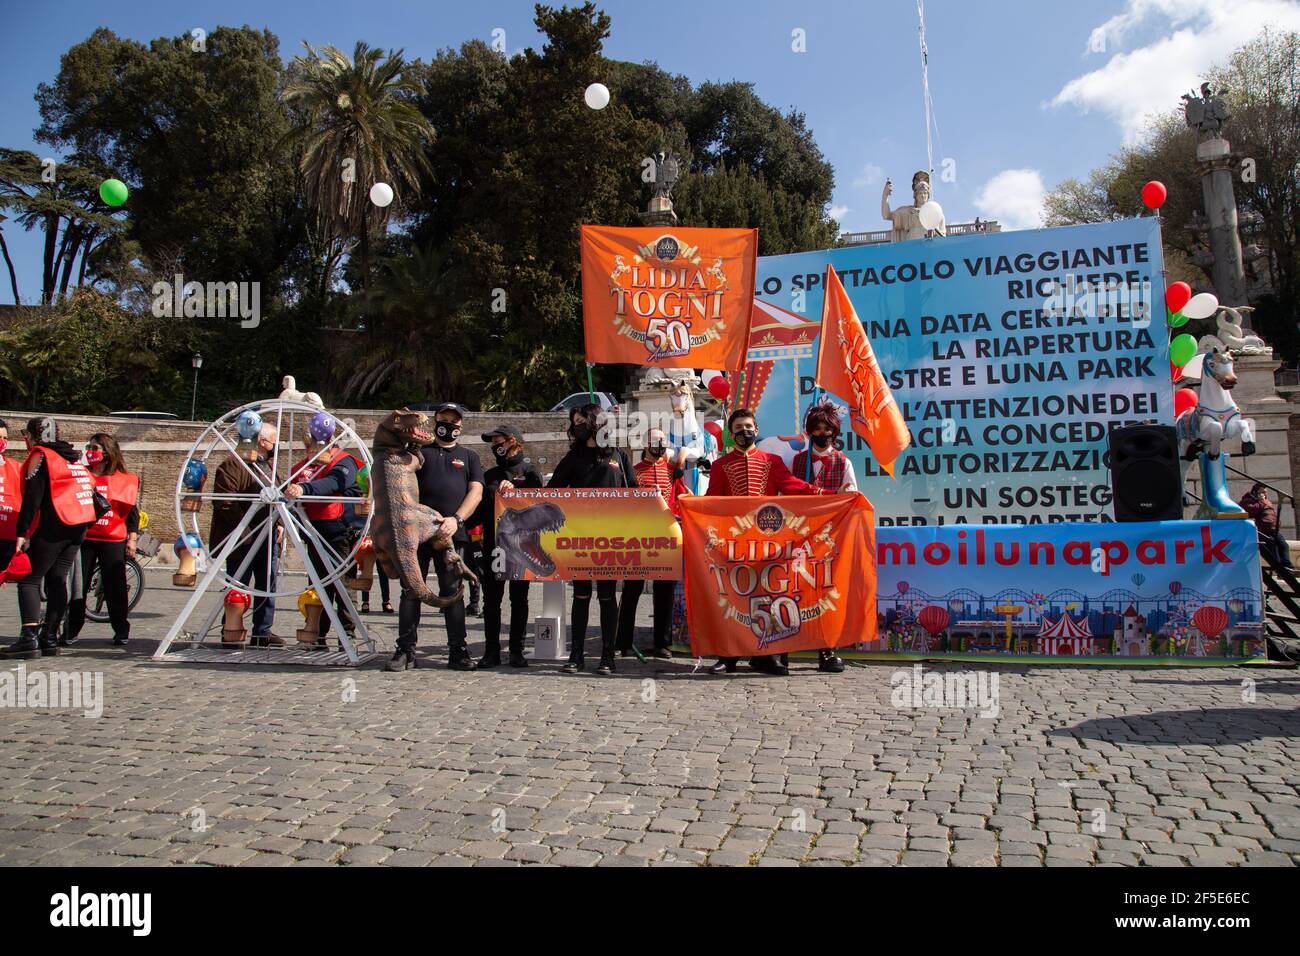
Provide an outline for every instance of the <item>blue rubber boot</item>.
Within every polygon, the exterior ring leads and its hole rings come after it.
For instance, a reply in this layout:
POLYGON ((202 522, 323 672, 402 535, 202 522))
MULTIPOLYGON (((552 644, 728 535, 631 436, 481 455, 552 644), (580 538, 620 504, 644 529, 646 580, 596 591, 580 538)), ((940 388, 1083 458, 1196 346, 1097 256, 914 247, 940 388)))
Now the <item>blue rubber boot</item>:
POLYGON ((1205 494, 1204 509, 1210 517, 1246 517, 1246 511, 1229 497, 1226 475, 1226 463, 1229 456, 1225 451, 1212 459, 1207 453, 1201 452, 1200 459, 1205 494))

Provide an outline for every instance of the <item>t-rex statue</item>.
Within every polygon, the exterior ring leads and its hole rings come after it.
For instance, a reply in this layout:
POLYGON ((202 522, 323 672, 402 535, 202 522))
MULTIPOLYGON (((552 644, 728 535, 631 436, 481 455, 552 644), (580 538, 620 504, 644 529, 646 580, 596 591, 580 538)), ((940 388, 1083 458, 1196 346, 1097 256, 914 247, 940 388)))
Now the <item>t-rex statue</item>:
POLYGON ((388 414, 377 427, 372 446, 371 484, 374 502, 370 532, 376 557, 386 575, 399 581, 403 589, 425 604, 444 610, 462 598, 465 580, 477 581, 477 577, 464 565, 449 536, 438 533, 443 516, 419 502, 419 492, 416 474, 422 462, 419 446, 433 442, 433 435, 425 429, 429 418, 422 413, 404 408, 388 414), (421 544, 431 541, 434 550, 449 550, 447 565, 459 581, 455 595, 443 596, 429 588, 420 572, 417 551, 421 544))

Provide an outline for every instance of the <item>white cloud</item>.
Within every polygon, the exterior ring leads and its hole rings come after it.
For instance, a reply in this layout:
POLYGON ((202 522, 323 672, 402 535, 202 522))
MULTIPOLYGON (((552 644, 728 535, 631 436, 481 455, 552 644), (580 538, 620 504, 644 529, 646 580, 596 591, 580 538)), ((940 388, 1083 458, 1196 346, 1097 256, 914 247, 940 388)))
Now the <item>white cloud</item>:
POLYGON ((1000 172, 986 183, 974 200, 974 205, 985 218, 996 220, 1007 230, 1037 228, 1043 225, 1043 202, 1046 191, 1040 171, 1032 169, 1013 169, 1000 172))
POLYGON ((1142 28, 1159 35, 1148 44, 1112 54, 1104 66, 1070 80, 1051 101, 1053 107, 1072 106, 1086 113, 1095 110, 1108 114, 1121 128, 1128 143, 1140 139, 1150 115, 1179 108, 1181 94, 1196 89, 1211 66, 1224 64, 1233 51, 1255 37, 1265 25, 1286 29, 1300 29, 1300 5, 1291 0, 1127 0, 1124 10, 1092 31, 1086 49, 1103 56, 1120 46, 1142 28))
POLYGON ((845 216, 851 211, 849 207, 842 205, 835 205, 830 208, 829 213, 830 217, 838 222, 842 223, 845 216))
POLYGON ((881 182, 884 170, 881 167, 873 163, 868 162, 863 167, 858 176, 853 182, 854 188, 864 188, 875 184, 881 182))

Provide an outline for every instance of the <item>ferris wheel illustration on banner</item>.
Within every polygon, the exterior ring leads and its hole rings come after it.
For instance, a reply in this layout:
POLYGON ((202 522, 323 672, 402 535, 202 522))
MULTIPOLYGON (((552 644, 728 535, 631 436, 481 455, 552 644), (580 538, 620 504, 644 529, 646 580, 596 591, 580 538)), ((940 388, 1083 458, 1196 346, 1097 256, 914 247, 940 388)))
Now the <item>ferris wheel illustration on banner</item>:
MULTIPOLYGON (((304 586, 299 576, 276 573, 287 555, 294 554, 333 629, 329 639, 337 641, 351 663, 360 661, 359 649, 372 654, 376 648, 344 582, 357 563, 357 555, 367 537, 371 519, 367 499, 354 496, 288 496, 289 485, 307 481, 309 468, 339 451, 356 457, 367 470, 372 461, 369 449, 348 422, 333 418, 333 435, 318 442, 311 426, 323 424, 323 409, 307 402, 271 398, 236 407, 207 426, 192 446, 176 483, 176 517, 181 536, 177 543, 195 557, 195 582, 192 594, 153 656, 161 660, 176 640, 190 645, 207 643, 223 606, 218 600, 199 631, 184 629, 204 595, 215 590, 244 593, 253 604, 266 599, 298 601, 304 586), (320 534, 307 515, 308 505, 353 505, 366 522, 342 552, 320 534), (244 506, 240 520, 212 552, 205 543, 214 505, 225 502, 244 506), (206 478, 227 462, 236 462, 249 480, 241 492, 205 490, 206 478), (274 450, 259 457, 259 440, 266 425, 276 428, 274 450), (346 629, 326 589, 334 584, 350 620, 346 629), (227 560, 233 554, 242 554, 232 574, 227 569, 227 560), (262 563, 264 574, 254 578, 254 564, 262 563), (272 584, 257 587, 258 580, 272 584)), ((222 639, 219 626, 213 644, 222 639)))

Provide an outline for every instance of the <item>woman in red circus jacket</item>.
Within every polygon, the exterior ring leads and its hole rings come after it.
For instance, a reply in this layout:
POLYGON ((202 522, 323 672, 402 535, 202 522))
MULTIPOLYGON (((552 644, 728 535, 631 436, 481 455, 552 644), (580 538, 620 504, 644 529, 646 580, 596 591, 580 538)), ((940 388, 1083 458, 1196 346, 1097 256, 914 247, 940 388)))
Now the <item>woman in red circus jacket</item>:
POLYGON ((4 571, 15 551, 15 542, 17 535, 17 520, 21 506, 22 482, 21 464, 17 461, 3 456, 8 443, 8 427, 4 419, 0 419, 0 572, 4 571))
POLYGON ((96 521, 94 481, 69 443, 59 438, 58 424, 51 416, 29 419, 23 436, 30 451, 21 471, 24 483, 17 527, 16 550, 28 552, 32 570, 18 585, 21 632, 18 640, 0 653, 0 657, 29 658, 59 654, 57 635, 67 609, 67 578, 89 526, 96 521), (44 619, 41 615, 42 586, 47 599, 44 619))
POLYGON ((134 557, 139 531, 139 477, 127 471, 119 445, 111 435, 98 433, 91 437, 85 446, 83 458, 93 478, 98 492, 109 501, 111 508, 88 529, 80 554, 82 591, 69 603, 67 643, 74 642, 84 624, 87 594, 95 567, 99 567, 113 631, 113 645, 126 647, 129 639, 128 598, 125 559, 134 557))

